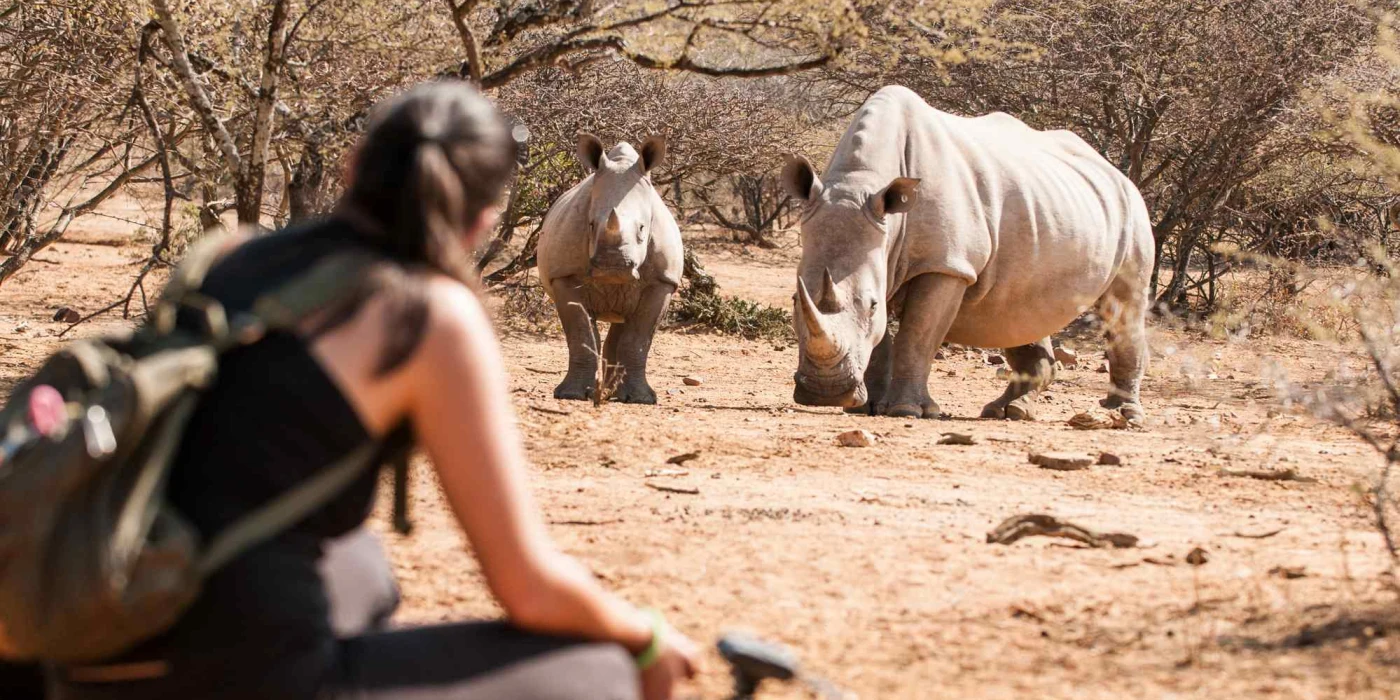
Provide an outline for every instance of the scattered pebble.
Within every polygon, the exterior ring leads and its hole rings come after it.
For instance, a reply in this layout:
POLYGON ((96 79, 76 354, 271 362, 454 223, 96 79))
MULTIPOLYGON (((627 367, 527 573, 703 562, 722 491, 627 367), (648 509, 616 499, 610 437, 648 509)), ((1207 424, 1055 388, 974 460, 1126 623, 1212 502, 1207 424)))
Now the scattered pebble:
POLYGON ((1006 361, 1003 355, 997 353, 993 353, 986 356, 986 363, 993 365, 1003 365, 1006 361))
POLYGON ((1095 463, 1095 457, 1079 453, 1052 452, 1044 453, 1030 453, 1029 462, 1043 468, 1061 471, 1071 471, 1087 469, 1095 463))
POLYGON ((31 325, 26 321, 19 324, 14 328, 14 332, 19 333, 26 331, 31 325))
POLYGON ((71 324, 76 323, 81 319, 81 314, 70 307, 62 307, 58 309, 53 317, 53 321, 71 324))
POLYGON ((696 376, 687 376, 682 379, 683 383, 688 386, 700 386, 704 383, 703 378, 696 376))
POLYGON ((1268 572, 1271 575, 1286 579, 1294 579, 1303 578, 1307 576, 1306 568, 1302 566, 1276 566, 1268 572))
POLYGON ((1122 462, 1121 457, 1115 454, 1107 452, 1101 452, 1098 457, 1097 464, 1109 466, 1121 466, 1122 462))
POLYGON ((1096 371, 1099 373, 1108 373, 1110 370, 1110 365, 1107 360, 1103 360, 1098 367, 1096 371))
POLYGON ((875 436, 871 433, 862 429, 858 429, 845 432, 838 435, 836 439, 840 445, 848 447, 868 447, 874 444, 875 440, 875 436))
POLYGON ((1199 566, 1203 565, 1209 561, 1209 556, 1206 550, 1200 547, 1195 547, 1185 556, 1185 561, 1192 566, 1199 566))
POLYGON ((974 436, 966 434, 956 433, 942 433, 942 437, 937 444, 942 445, 959 445, 968 446, 976 444, 976 440, 974 436))

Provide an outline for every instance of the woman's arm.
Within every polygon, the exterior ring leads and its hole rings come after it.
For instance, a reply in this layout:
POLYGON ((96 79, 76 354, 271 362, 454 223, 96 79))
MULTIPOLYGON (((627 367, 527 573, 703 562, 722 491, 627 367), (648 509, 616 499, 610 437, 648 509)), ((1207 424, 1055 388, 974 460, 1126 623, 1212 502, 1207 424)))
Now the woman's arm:
POLYGON ((434 463, 449 502, 474 549, 490 589, 514 624, 535 631, 617 642, 636 653, 650 645, 652 634, 648 616, 603 590, 590 573, 552 544, 525 482, 525 460, 509 397, 509 387, 494 333, 479 301, 459 284, 437 280, 432 283, 429 329, 422 344, 406 371, 407 409, 421 444, 434 463))

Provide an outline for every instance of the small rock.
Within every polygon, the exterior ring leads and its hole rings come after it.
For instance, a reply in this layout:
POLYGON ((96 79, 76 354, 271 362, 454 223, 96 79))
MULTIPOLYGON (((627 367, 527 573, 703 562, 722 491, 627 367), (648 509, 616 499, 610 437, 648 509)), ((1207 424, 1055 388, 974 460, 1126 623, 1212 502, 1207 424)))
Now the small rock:
POLYGON ((1075 415, 1066 422, 1074 429, 1082 430, 1125 429, 1128 425, 1127 420, 1120 414, 1115 412, 1107 413, 1082 412, 1075 415))
POLYGON ((941 348, 935 352, 934 360, 942 360, 946 359, 946 355, 943 349, 941 348))
POLYGON ((1209 555, 1202 547, 1195 547, 1185 556, 1185 561, 1192 566, 1199 566, 1203 565, 1209 561, 1209 555))
POLYGON ((1098 367, 1096 371, 1099 373, 1108 373, 1110 370, 1110 365, 1107 360, 1103 360, 1098 367))
POLYGON ((52 321, 71 324, 76 323, 81 319, 81 314, 70 307, 61 307, 56 312, 52 321))
POLYGON ((681 465, 689 461, 696 459, 701 455, 697 452, 689 452, 670 457, 666 461, 668 464, 681 465))
POLYGON ((1099 465, 1114 466, 1121 466, 1122 462, 1121 457, 1115 454, 1107 452, 1100 452, 1097 462, 1099 465))
POLYGON ((993 353, 986 356, 986 363, 993 365, 1003 365, 1006 361, 1003 355, 997 353, 993 353))
POLYGON ((1061 471, 1073 471, 1086 469, 1095 463, 1095 458, 1090 456, 1078 453, 1052 452, 1044 453, 1030 453, 1029 462, 1043 468, 1061 471))
POLYGON ((31 325, 26 321, 19 324, 14 328, 14 332, 19 333, 26 331, 31 325))
POLYGON ((840 445, 848 447, 868 447, 874 444, 875 440, 875 436, 871 433, 862 429, 858 429, 842 433, 837 436, 837 440, 840 445))
POLYGON ((682 379, 683 383, 688 386, 700 386, 704 383, 703 378, 696 376, 687 376, 682 379))
POLYGON ((956 433, 943 433, 941 438, 937 444, 942 445, 962 445, 966 446, 976 444, 976 440, 974 436, 966 434, 956 433))
POLYGON ((1076 367, 1078 357, 1076 352, 1072 349, 1061 346, 1054 349, 1054 356, 1055 360, 1061 363, 1065 368, 1072 368, 1076 367))

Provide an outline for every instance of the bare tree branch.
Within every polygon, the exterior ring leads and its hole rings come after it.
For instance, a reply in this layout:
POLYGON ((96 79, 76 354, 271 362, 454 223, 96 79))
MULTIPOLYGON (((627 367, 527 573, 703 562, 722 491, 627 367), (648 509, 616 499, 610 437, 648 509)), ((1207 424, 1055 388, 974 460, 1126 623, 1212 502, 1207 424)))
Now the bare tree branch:
POLYGON ((216 144, 228 171, 236 176, 244 171, 243 161, 233 138, 217 115, 207 92, 194 73, 179 24, 170 11, 167 0, 150 0, 162 30, 162 38, 171 54, 173 66, 184 87, 191 106, 216 144))

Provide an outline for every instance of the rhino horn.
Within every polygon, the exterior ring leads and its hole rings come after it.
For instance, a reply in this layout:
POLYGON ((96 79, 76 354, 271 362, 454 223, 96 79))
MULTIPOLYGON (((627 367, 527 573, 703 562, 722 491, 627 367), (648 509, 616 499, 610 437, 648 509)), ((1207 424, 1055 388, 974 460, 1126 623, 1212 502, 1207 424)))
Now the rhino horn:
POLYGON ((837 354, 837 348, 830 334, 824 325, 822 313, 811 297, 803 280, 799 275, 798 284, 798 295, 801 315, 808 331, 808 341, 806 345, 807 352, 814 357, 827 358, 837 354))
POLYGON ((836 292, 834 280, 828 268, 825 268, 822 292, 818 304, 818 308, 826 312, 835 312, 840 310, 840 302, 836 292))
POLYGON ((622 241, 620 221, 615 210, 610 212, 601 240, 605 244, 616 245, 620 245, 622 241))

